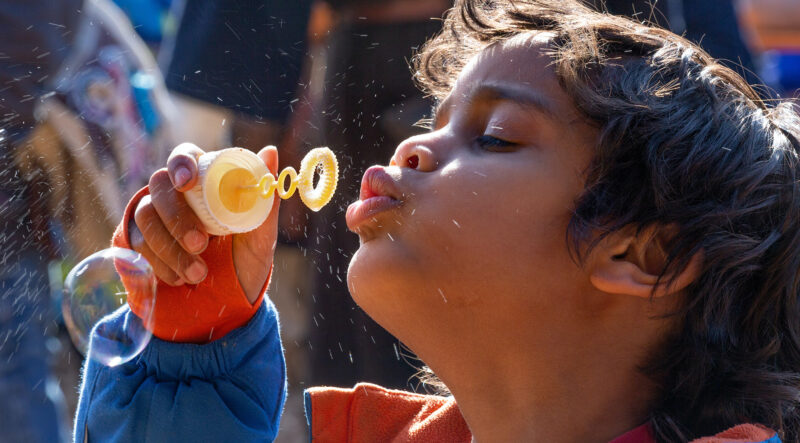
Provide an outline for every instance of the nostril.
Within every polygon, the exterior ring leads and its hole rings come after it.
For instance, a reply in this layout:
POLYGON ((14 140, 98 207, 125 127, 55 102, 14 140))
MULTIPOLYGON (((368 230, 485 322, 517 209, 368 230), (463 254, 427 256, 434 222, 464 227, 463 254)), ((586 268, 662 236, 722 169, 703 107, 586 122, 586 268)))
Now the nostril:
POLYGON ((419 165, 419 157, 416 155, 411 155, 406 161, 408 167, 412 169, 416 169, 419 165))

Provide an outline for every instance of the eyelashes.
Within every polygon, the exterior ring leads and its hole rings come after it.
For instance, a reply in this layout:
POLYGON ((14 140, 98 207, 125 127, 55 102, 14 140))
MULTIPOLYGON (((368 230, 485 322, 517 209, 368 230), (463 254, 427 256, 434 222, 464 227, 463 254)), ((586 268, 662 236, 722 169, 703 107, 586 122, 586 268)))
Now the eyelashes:
POLYGON ((434 127, 434 119, 432 118, 422 118, 415 123, 411 126, 421 128, 430 131, 432 131, 434 127))
MULTIPOLYGON (((487 134, 482 134, 474 139, 476 146, 481 149, 493 152, 509 152, 513 150, 517 147, 517 143, 512 142, 487 134)), ((423 118, 414 123, 412 126, 428 130, 429 131, 435 131, 437 123, 435 116, 434 118, 423 118)), ((493 126, 492 128, 501 130, 502 128, 493 126)))
POLYGON ((487 134, 483 134, 475 139, 476 145, 482 149, 491 151, 504 152, 512 150, 516 145, 516 143, 510 142, 487 134))

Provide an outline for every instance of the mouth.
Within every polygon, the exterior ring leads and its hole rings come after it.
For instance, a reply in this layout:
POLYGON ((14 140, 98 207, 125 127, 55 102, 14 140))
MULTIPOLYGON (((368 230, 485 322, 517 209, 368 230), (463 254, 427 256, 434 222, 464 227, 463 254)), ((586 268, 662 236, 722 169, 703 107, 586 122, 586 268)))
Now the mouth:
POLYGON ((391 210, 401 206, 403 202, 401 199, 402 193, 398 190, 396 181, 391 175, 387 173, 384 167, 378 166, 371 166, 365 173, 362 179, 359 200, 351 204, 346 211, 346 220, 348 228, 354 232, 358 232, 359 227, 366 223, 373 221, 377 215, 391 210))

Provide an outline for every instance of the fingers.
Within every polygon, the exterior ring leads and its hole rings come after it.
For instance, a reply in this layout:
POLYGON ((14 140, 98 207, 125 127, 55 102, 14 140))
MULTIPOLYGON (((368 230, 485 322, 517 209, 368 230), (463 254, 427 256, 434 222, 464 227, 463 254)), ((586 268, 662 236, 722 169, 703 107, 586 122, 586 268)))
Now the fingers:
POLYGON ((198 283, 206 277, 207 267, 200 257, 187 252, 169 231, 158 213, 151 197, 147 196, 141 200, 134 213, 135 229, 131 233, 131 242, 134 249, 145 257, 150 263, 159 279, 169 284, 180 285, 186 282, 194 284, 198 283))
POLYGON ((195 145, 190 143, 182 143, 173 149, 167 161, 167 169, 171 183, 178 191, 184 192, 189 190, 197 184, 198 172, 197 158, 205 152, 195 145))
POLYGON ((146 242, 143 235, 134 222, 130 222, 129 233, 132 248, 144 257, 151 266, 157 278, 161 281, 173 286, 178 286, 182 285, 186 282, 155 254, 146 242))
MULTIPOLYGON (((138 204, 129 230, 132 246, 150 262, 158 278, 168 284, 179 285, 186 283, 196 284, 204 279, 209 269, 198 255, 207 247, 209 237, 202 223, 185 200, 183 193, 196 185, 198 177, 197 159, 204 152, 195 145, 184 143, 175 148, 168 159, 167 168, 157 171, 151 176, 149 184, 150 195, 143 198, 138 204)), ((272 215, 260 228, 239 238, 239 243, 246 243, 248 247, 242 248, 253 262, 271 260, 271 251, 274 247, 277 213, 279 198, 274 198, 272 215)), ((273 175, 277 176, 278 164, 278 151, 274 146, 268 146, 257 153, 273 175)), ((260 265, 259 269, 269 268, 260 265)))
POLYGON ((166 170, 162 169, 152 175, 149 182, 149 188, 153 206, 158 214, 162 224, 173 238, 178 241, 184 250, 191 254, 198 254, 206 249, 208 241, 208 236, 202 223, 188 204, 183 194, 174 188, 166 170))

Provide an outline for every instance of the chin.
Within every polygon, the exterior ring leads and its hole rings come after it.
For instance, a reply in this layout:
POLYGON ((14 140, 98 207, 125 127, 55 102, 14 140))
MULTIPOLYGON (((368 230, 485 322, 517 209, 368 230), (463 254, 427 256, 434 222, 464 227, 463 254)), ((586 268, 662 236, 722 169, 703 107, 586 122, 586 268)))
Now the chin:
POLYGON ((374 297, 374 294, 379 294, 386 289, 382 288, 391 273, 391 260, 387 260, 384 254, 380 254, 379 251, 375 251, 375 240, 366 243, 362 242, 359 248, 352 257, 348 267, 347 278, 348 289, 354 301, 366 311, 369 313, 363 303, 374 297))
POLYGON ((386 328, 386 323, 403 316, 404 311, 408 308, 407 301, 403 294, 414 294, 413 287, 414 263, 396 242, 375 239, 362 244, 353 256, 348 267, 347 278, 348 288, 352 298, 370 317, 386 328))

